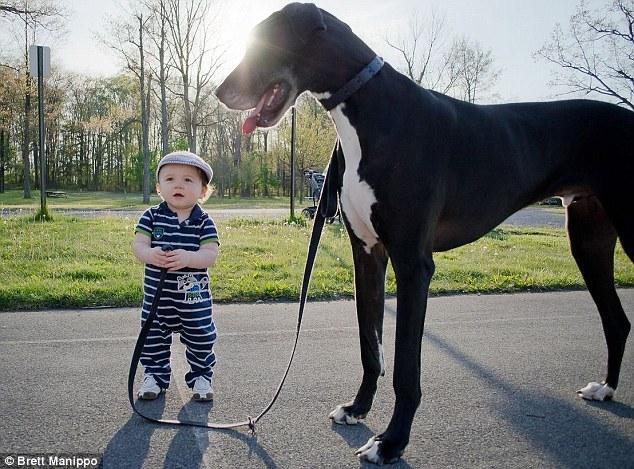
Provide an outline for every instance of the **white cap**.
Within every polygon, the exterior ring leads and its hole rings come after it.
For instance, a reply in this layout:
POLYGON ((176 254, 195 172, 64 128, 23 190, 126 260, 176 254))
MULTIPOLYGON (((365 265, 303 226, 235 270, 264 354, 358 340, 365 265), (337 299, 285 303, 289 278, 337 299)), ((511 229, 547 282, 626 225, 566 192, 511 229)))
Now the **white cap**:
POLYGON ((207 184, 213 179, 213 171, 209 164, 197 155, 188 151, 175 151, 164 156, 159 162, 156 172, 156 178, 158 181, 160 169, 167 164, 183 164, 198 167, 207 177, 207 184))

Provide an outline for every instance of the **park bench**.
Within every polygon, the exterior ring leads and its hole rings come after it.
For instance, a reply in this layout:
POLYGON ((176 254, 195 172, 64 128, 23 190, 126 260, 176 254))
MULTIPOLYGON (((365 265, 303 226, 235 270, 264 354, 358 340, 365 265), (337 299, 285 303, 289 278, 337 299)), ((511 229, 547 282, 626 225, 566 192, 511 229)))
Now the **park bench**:
POLYGON ((62 191, 46 191, 46 195, 49 197, 58 198, 63 198, 67 197, 67 196, 66 192, 62 191))

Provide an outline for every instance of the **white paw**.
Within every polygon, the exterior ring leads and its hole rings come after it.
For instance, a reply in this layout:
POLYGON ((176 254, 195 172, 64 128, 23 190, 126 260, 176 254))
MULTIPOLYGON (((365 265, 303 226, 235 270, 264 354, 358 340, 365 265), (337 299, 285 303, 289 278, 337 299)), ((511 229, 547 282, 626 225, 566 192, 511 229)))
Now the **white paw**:
POLYGON ((383 457, 380 455, 379 450, 380 442, 375 439, 375 437, 371 437, 367 443, 356 451, 356 454, 361 461, 366 461, 374 464, 381 465, 383 464, 383 457))
POLYGON ((583 388, 577 391, 577 395, 583 399, 590 400, 603 401, 607 399, 611 399, 615 395, 615 390, 606 384, 602 383, 591 382, 583 388))
POLYGON ((344 425, 354 425, 358 423, 358 419, 346 412, 343 405, 339 405, 329 414, 329 418, 337 424, 344 425))

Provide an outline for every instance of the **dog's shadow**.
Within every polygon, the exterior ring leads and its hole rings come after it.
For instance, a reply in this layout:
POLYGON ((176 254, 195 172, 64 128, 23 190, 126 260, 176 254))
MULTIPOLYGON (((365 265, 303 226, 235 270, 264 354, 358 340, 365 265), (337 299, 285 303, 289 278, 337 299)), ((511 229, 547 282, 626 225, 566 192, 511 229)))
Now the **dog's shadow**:
POLYGON ((332 422, 331 425, 331 429, 341 437, 349 446, 355 450, 366 444, 369 439, 375 434, 363 423, 359 423, 355 425, 343 425, 332 422))
MULTIPOLYGON (((511 427, 542 454, 547 454, 558 467, 574 469, 581 467, 623 467, 623 455, 634 454, 634 444, 628 436, 619 432, 614 426, 603 422, 583 410, 580 401, 555 398, 544 393, 532 393, 528 390, 513 385, 434 332, 426 330, 424 340, 459 364, 498 393, 498 398, 490 404, 492 412, 511 427)), ((598 402, 583 402, 589 406, 625 419, 634 419, 634 410, 631 406, 614 401, 598 402)))
MULTIPOLYGON (((352 449, 356 450, 366 444, 368 441, 374 434, 367 425, 361 422, 354 425, 342 425, 331 422, 331 429, 341 437, 352 449)), ((412 468, 405 460, 401 459, 389 467, 396 469, 400 468, 407 469, 412 468)), ((368 468, 375 468, 377 465, 361 462, 359 467, 368 468)))
POLYGON ((612 401, 603 402, 591 401, 586 401, 587 405, 601 409, 602 411, 606 411, 611 413, 618 417, 626 419, 634 420, 634 408, 626 404, 614 400, 612 401))

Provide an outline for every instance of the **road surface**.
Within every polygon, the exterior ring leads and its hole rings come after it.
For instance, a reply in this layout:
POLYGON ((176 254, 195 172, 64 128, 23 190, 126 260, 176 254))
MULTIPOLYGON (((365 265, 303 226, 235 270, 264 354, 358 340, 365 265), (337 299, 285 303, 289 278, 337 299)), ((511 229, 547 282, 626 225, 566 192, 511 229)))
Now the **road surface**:
MULTIPOLYGON (((138 330, 138 310, 127 309, 0 313, 0 453, 75 452, 100 454, 105 468, 239 468, 359 468, 354 450, 387 425, 394 402, 392 387, 395 301, 387 301, 385 327, 387 375, 381 379, 374 408, 361 425, 348 427, 333 425, 326 417, 335 405, 353 398, 361 372, 353 301, 309 302, 296 359, 276 407, 258 424, 256 439, 245 430, 219 432, 153 425, 132 414, 126 396, 127 369, 138 330)), ((411 442, 397 468, 634 468, 634 340, 627 345, 619 389, 614 402, 590 403, 577 399, 574 390, 601 376, 606 354, 599 318, 587 292, 439 297, 430 299, 423 348, 423 401, 414 420, 411 442)), ((164 398, 142 405, 147 412, 169 418, 176 416, 227 421, 254 415, 269 401, 287 361, 294 335, 297 304, 219 304, 214 311, 219 333, 214 405, 191 402, 182 378, 186 370, 182 347, 176 339, 173 356, 174 383, 164 398)), ((619 291, 625 308, 634 323, 634 289, 619 291)))

